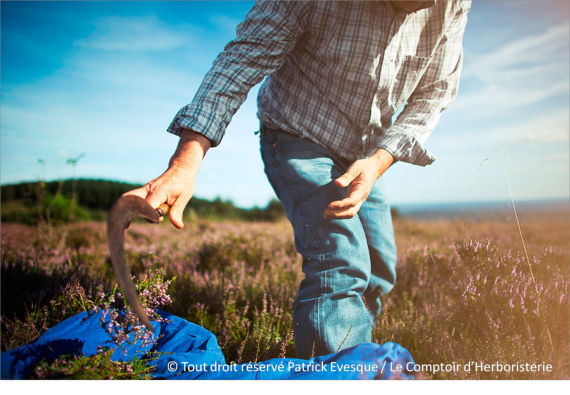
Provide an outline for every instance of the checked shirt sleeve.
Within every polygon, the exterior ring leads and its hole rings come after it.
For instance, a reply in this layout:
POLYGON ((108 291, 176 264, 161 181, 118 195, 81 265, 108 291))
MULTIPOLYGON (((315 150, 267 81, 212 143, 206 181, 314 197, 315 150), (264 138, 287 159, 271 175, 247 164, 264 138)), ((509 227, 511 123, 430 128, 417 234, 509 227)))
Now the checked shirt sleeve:
POLYGON ((393 155, 396 160, 422 166, 430 165, 436 159, 430 152, 424 149, 422 145, 430 135, 440 119, 441 112, 449 107, 457 95, 463 58, 462 40, 467 20, 467 13, 470 7, 470 2, 465 2, 459 14, 454 19, 436 51, 433 58, 413 93, 408 99, 408 103, 393 125, 386 131, 378 147, 385 149, 393 155))
POLYGON ((305 30, 306 13, 311 2, 285 1, 266 1, 257 2, 237 29, 236 38, 227 44, 223 52, 219 54, 200 86, 192 102, 178 112, 167 131, 180 136, 185 129, 200 133, 212 141, 213 146, 219 145, 233 116, 247 97, 249 90, 266 76, 277 70, 281 65, 289 52, 293 49, 305 30))

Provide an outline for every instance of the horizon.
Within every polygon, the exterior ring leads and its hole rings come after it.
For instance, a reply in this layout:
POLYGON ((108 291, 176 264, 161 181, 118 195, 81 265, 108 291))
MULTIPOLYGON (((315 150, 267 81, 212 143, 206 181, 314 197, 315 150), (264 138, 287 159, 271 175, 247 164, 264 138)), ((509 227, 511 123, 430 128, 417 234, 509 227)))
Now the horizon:
MULTIPOLYGON (((401 209, 413 211, 416 208, 424 207, 437 208, 446 206, 470 206, 474 208, 484 206, 497 206, 502 205, 511 208, 512 204, 510 198, 507 200, 456 200, 444 201, 400 202, 390 203, 391 208, 401 209)), ((552 197, 554 198, 531 199, 524 200, 520 199, 515 201, 515 206, 541 205, 563 203, 565 210, 570 208, 570 198, 564 197, 552 197)), ((271 200, 264 204, 245 207, 236 204, 231 198, 225 199, 219 196, 211 197, 206 197, 195 194, 192 198, 212 201, 216 199, 232 203, 236 208, 248 210, 255 208, 264 208, 271 200)), ((136 185, 142 185, 119 180, 96 178, 82 178, 76 178, 76 181, 84 180, 85 181, 99 181, 112 182, 136 185)), ((31 181, 24 181, 13 183, 0 184, 2 187, 6 186, 37 183, 38 179, 31 181)), ((68 179, 52 180, 45 181, 46 183, 63 181, 71 182, 73 178, 66 178, 68 179)), ((557 211, 561 207, 552 207, 553 211, 557 211)), ((272 200, 278 200, 276 197, 272 200)))
MULTIPOLYGON (((190 101, 207 70, 226 42, 235 37, 235 28, 254 2, 228 2, 222 8, 215 2, 109 2, 101 3, 69 2, 1 2, 2 65, 1 162, 0 181, 2 185, 72 178, 73 168, 65 164, 67 159, 86 153, 76 166, 77 178, 118 179, 141 185, 163 173, 179 139, 165 131, 176 112, 190 101), (45 176, 39 160, 45 160, 45 176)), ((442 118, 425 146, 438 160, 426 168, 399 163, 385 173, 391 205, 429 203, 511 201, 498 153, 510 145, 506 166, 516 202, 570 198, 569 119, 570 91, 569 66, 570 5, 565 1, 498 1, 494 2, 473 2, 464 38, 465 57, 458 97, 442 118)), ((208 152, 198 176, 195 195, 200 198, 231 200, 237 207, 262 207, 276 197, 265 176, 259 152, 256 111, 257 84, 235 116, 221 145, 208 152)))

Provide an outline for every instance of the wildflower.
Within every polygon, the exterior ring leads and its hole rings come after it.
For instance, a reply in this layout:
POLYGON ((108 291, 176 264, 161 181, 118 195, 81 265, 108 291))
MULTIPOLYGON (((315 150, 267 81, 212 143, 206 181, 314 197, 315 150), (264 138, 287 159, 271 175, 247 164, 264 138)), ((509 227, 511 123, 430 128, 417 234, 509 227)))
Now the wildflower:
MULTIPOLYGON (((121 293, 117 291, 117 286, 113 292, 106 294, 101 290, 97 293, 98 299, 93 304, 92 311, 101 313, 100 323, 103 328, 109 335, 114 343, 122 348, 126 356, 126 350, 123 346, 124 342, 132 345, 141 340, 143 346, 147 346, 152 344, 154 340, 153 334, 141 323, 138 317, 131 311, 130 307, 124 307, 121 293)), ((141 296, 141 302, 148 316, 153 320, 159 322, 163 321, 168 322, 156 313, 156 308, 162 305, 171 303, 171 299, 167 294, 168 287, 172 281, 164 281, 161 275, 151 271, 149 277, 137 285, 141 296)))

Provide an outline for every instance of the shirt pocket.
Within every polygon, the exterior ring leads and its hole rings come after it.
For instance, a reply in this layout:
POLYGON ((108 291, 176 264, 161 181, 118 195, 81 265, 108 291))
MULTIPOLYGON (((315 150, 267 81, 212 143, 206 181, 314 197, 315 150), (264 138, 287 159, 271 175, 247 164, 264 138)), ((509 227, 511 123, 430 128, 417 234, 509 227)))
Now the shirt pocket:
POLYGON ((406 55, 397 73, 389 95, 389 103, 392 107, 395 110, 399 109, 404 102, 410 97, 422 77, 432 58, 406 55))

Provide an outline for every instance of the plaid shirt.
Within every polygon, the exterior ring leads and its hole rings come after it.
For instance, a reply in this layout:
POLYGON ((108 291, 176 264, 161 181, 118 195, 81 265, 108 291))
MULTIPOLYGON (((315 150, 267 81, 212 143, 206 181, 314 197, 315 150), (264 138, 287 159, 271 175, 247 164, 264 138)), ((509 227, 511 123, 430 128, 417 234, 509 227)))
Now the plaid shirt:
POLYGON ((385 148, 397 160, 423 166, 431 164, 436 158, 422 146, 438 122, 441 112, 451 104, 457 93, 462 62, 462 39, 471 2, 426 1, 420 10, 413 12, 400 11, 387 1, 268 1, 257 3, 238 27, 236 37, 215 60, 191 103, 179 111, 167 131, 180 135, 186 128, 202 134, 218 146, 233 115, 245 100, 249 90, 267 76, 258 96, 258 116, 262 124, 310 139, 349 160, 365 158, 379 148, 385 148), (392 116, 407 101, 403 111, 392 124, 392 116))

